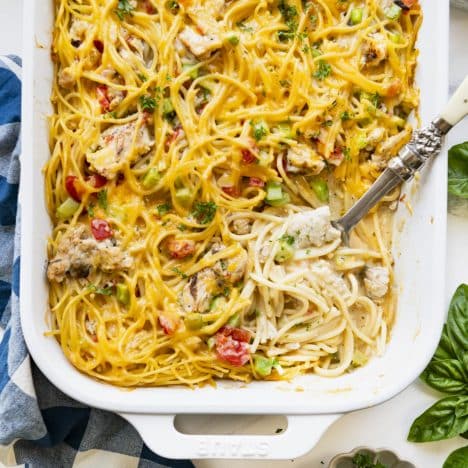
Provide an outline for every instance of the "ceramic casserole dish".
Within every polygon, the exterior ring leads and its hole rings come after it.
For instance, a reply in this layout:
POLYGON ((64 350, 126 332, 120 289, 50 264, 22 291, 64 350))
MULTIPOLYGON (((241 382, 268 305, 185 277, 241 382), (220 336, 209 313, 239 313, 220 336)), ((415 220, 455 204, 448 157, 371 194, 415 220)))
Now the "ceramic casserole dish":
MULTIPOLYGON (((193 390, 181 387, 123 390, 94 380, 80 373, 67 361, 55 339, 45 337, 48 287, 46 279, 46 241, 52 229, 46 210, 42 169, 49 156, 47 118, 52 112, 50 98, 53 70, 50 54, 53 20, 53 1, 24 0, 25 19, 24 32, 23 148, 20 198, 22 214, 21 298, 21 318, 25 338, 32 357, 45 376, 63 392, 87 405, 116 412, 132 423, 152 450, 168 458, 294 458, 310 450, 324 432, 342 413, 379 404, 400 392, 414 381, 430 359, 439 339, 445 312, 444 282, 446 219, 446 159, 443 154, 421 175, 418 191, 407 190, 414 209, 413 215, 401 204, 396 218, 394 252, 399 300, 397 318, 385 354, 354 372, 332 379, 311 375, 303 376, 291 382, 253 382, 244 386, 231 382, 220 382, 216 388, 208 387, 193 390), (288 427, 283 433, 276 435, 195 435, 179 433, 174 426, 175 415, 184 413, 213 414, 279 414, 288 416, 288 427)), ((447 99, 448 43, 448 1, 420 0, 424 13, 424 21, 419 38, 420 57, 419 61, 418 84, 421 90, 421 117, 423 125, 435 116, 447 99)))

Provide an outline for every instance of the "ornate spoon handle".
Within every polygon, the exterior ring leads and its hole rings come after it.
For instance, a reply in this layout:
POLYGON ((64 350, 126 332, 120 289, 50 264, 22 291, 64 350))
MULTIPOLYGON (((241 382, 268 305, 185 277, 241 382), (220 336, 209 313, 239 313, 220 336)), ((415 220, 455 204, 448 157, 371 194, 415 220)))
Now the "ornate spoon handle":
POLYGON ((386 195, 402 183, 412 178, 416 172, 422 168, 428 160, 432 159, 440 153, 443 138, 450 130, 454 126, 468 114, 468 75, 454 94, 440 116, 427 126, 415 131, 411 140, 400 152, 398 156, 391 159, 387 167, 369 189, 351 208, 344 216, 332 223, 342 232, 343 240, 347 243, 350 230, 386 195))

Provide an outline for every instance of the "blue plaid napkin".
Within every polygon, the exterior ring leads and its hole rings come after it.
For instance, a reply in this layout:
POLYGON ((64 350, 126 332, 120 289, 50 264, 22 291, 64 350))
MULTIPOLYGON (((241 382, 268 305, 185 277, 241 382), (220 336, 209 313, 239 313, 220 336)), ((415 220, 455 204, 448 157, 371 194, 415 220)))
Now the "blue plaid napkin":
POLYGON ((0 57, 0 466, 22 465, 35 467, 89 467, 94 466, 135 468, 158 467, 174 467, 193 468, 191 461, 169 460, 156 455, 148 449, 132 426, 115 414, 86 407, 58 391, 39 371, 29 357, 21 332, 19 312, 19 235, 20 217, 17 206, 20 167, 19 162, 20 146, 19 139, 21 115, 21 61, 15 56, 0 57))

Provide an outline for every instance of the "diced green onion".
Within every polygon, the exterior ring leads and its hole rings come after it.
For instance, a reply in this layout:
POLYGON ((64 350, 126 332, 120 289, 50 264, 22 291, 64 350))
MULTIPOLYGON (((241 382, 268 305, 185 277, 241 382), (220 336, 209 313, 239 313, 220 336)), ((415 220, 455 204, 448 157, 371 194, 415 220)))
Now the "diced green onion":
POLYGON ((70 197, 69 196, 57 209, 56 214, 58 218, 63 219, 67 219, 73 216, 80 207, 80 203, 79 203, 70 197))
POLYGON ((191 330, 198 330, 203 327, 203 319, 201 314, 197 313, 190 313, 185 317, 184 321, 187 328, 191 330))
POLYGON ((155 187, 159 182, 161 178, 160 174, 156 168, 150 168, 145 175, 142 181, 142 184, 145 189, 150 189, 155 187))
POLYGON ((241 314, 237 313, 230 317, 230 318, 227 323, 231 326, 234 327, 238 327, 240 324, 240 315, 241 314))
POLYGON ((239 40, 238 36, 234 35, 232 35, 227 38, 227 39, 230 44, 235 46, 239 44, 239 40))
POLYGON ((124 207, 117 205, 110 205, 108 209, 108 213, 111 217, 116 218, 122 222, 125 222, 127 219, 127 211, 124 207))
POLYGON ((281 123, 278 128, 283 137, 289 139, 294 139, 295 137, 291 125, 286 123, 281 123))
POLYGON ((352 365, 356 367, 364 366, 368 361, 368 358, 365 354, 358 350, 356 350, 353 355, 352 361, 352 365))
POLYGON ((199 68, 196 68, 196 64, 192 63, 184 63, 182 66, 183 73, 184 72, 188 72, 188 76, 192 79, 194 80, 194 79, 198 78, 199 74, 199 68))
POLYGON ((295 252, 294 246, 286 239, 281 239, 277 242, 279 242, 279 247, 277 252, 275 256, 275 261, 280 262, 284 262, 291 259, 294 255, 294 250, 295 252))
POLYGON ((396 20, 400 18, 403 9, 396 4, 394 2, 392 5, 385 10, 385 14, 388 19, 392 20, 396 20))
POLYGON ((214 311, 226 303, 226 301, 225 297, 221 296, 216 296, 211 300, 209 308, 210 311, 214 311))
POLYGON ((281 184, 277 182, 273 181, 268 181, 266 187, 267 194, 266 192, 265 202, 270 205, 275 207, 280 206, 287 204, 290 200, 289 195, 283 191, 281 184))
POLYGON ((355 8, 351 10, 350 19, 351 24, 356 25, 362 22, 363 14, 363 8, 355 8))
POLYGON ((272 181, 268 181, 266 186, 267 190, 266 200, 268 201, 272 201, 281 200, 283 197, 283 192, 281 184, 277 182, 272 181))
POLYGON ((188 204, 192 199, 192 194, 189 188, 184 187, 176 190, 176 195, 175 193, 176 198, 180 203, 184 204, 188 204))
POLYGON ((173 106, 172 102, 169 98, 165 98, 163 101, 162 108, 162 114, 164 118, 168 120, 172 120, 175 116, 175 110, 173 106))
POLYGON ((314 179, 310 182, 310 186, 313 190, 318 199, 322 202, 325 203, 329 201, 329 190, 328 185, 326 181, 322 179, 314 179))
POLYGON ((401 34, 397 33, 389 33, 389 37, 392 42, 396 44, 399 44, 403 42, 403 37, 401 34))
POLYGON ((254 355, 254 369, 257 374, 262 377, 266 377, 270 375, 272 371, 273 367, 276 363, 276 359, 272 358, 268 358, 258 355, 254 355))
POLYGON ((118 283, 116 286, 116 296, 118 301, 127 306, 130 302, 130 293, 129 289, 127 285, 123 283, 118 283))

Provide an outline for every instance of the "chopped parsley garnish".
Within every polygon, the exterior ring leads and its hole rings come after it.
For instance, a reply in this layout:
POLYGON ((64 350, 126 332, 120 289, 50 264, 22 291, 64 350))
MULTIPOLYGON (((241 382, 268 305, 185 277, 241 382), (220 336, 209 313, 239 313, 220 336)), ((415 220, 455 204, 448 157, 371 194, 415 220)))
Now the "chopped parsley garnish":
MULTIPOLYGON (((295 31, 296 32, 298 24, 297 25, 298 14, 297 9, 293 6, 289 5, 286 1, 282 0, 278 3, 278 8, 281 13, 283 20, 288 28, 288 30, 286 33, 290 37, 294 36, 295 31)), ((284 38, 288 37, 288 36, 284 36, 284 38)))
POLYGON ((109 286, 104 288, 100 288, 93 284, 91 284, 88 286, 88 290, 97 294, 102 295, 109 296, 113 294, 113 286, 109 286))
POLYGON ((280 80, 279 82, 282 87, 289 88, 291 85, 290 81, 285 79, 280 80))
POLYGON ((111 118, 116 119, 118 118, 117 113, 114 111, 110 112, 109 112, 106 114, 104 116, 105 119, 111 118))
POLYGON ((317 68, 313 75, 313 77, 319 80, 323 80, 328 77, 331 73, 332 70, 330 65, 324 60, 320 60, 319 59, 317 68))
POLYGON ((193 209, 192 214, 197 220, 201 224, 207 224, 211 222, 215 216, 217 209, 217 205, 213 202, 196 202, 194 206, 194 211, 193 209))
POLYGON ((186 279, 188 276, 179 269, 180 268, 174 267, 172 270, 172 271, 180 276, 184 279, 186 279))
POLYGON ((264 121, 260 121, 256 122, 251 121, 250 124, 252 128, 253 134, 254 137, 256 141, 259 141, 269 133, 268 127, 267 127, 265 122, 264 121))
POLYGON ((98 200, 98 204, 103 210, 107 210, 108 206, 107 193, 107 189, 106 189, 99 191, 97 195, 98 200))
POLYGON ((95 205, 92 203, 88 205, 87 210, 88 214, 92 219, 94 216, 94 209, 95 205))
POLYGON ((341 113, 340 117, 342 121, 347 121, 351 119, 351 116, 348 111, 345 111, 341 113))
POLYGON ((162 216, 170 211, 172 207, 171 206, 169 203, 165 203, 157 206, 158 213, 161 217, 162 216))
POLYGON ((186 230, 187 228, 187 226, 183 224, 179 224, 177 227, 179 231, 183 231, 182 232, 186 230))
POLYGON ((122 21, 124 20, 126 16, 131 16, 133 15, 133 11, 135 8, 130 4, 129 0, 119 0, 117 8, 115 12, 119 19, 122 21))
POLYGON ((387 466, 378 461, 374 463, 372 458, 369 454, 365 453, 357 452, 359 453, 355 454, 352 460, 353 466, 357 468, 387 468, 387 466))
POLYGON ((140 96, 139 100, 141 108, 144 110, 152 112, 156 109, 158 104, 157 103, 156 99, 151 97, 152 96, 145 95, 144 96, 140 96))
POLYGON ((295 240, 294 236, 284 234, 280 239, 281 240, 285 242, 285 243, 289 245, 293 245, 295 241, 295 240))
POLYGON ((329 127, 333 125, 333 121, 331 120, 327 120, 321 123, 323 124, 320 124, 324 127, 329 127))
POLYGON ((350 153, 350 149, 348 147, 344 147, 346 148, 343 148, 343 154, 346 161, 350 161, 351 159, 350 153))

